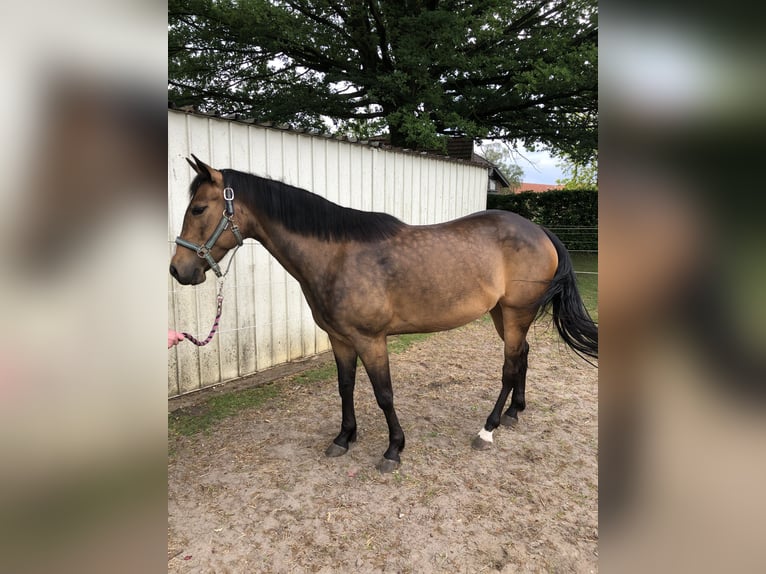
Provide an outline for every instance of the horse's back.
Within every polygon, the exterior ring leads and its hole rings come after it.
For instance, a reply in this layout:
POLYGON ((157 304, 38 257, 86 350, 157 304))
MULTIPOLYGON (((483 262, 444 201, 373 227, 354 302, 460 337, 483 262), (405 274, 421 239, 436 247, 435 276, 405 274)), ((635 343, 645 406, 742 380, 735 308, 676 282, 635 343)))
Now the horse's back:
POLYGON ((529 272, 535 275, 547 276, 556 270, 557 258, 555 248, 541 227, 529 220, 513 212, 498 210, 485 210, 437 225, 411 228, 413 235, 418 236, 418 230, 422 230, 423 235, 432 235, 451 249, 455 249, 466 257, 476 258, 486 255, 493 259, 496 264, 505 268, 516 274, 529 272), (525 261, 535 259, 535 265, 525 265, 525 261), (553 263, 553 270, 546 269, 553 263))

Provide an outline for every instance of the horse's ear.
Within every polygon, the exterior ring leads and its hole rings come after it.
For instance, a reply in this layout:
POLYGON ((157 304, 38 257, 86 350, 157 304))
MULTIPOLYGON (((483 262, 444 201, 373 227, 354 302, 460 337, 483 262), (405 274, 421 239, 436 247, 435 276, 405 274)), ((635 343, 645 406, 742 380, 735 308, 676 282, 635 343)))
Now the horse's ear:
POLYGON ((196 173, 199 175, 200 173, 200 171, 198 167, 191 159, 187 158, 185 158, 186 160, 195 172, 196 173))
POLYGON ((187 158, 187 162, 190 164, 197 174, 203 176, 211 181, 222 182, 222 176, 219 171, 209 166, 203 162, 193 154, 190 154, 194 160, 194 163, 187 158))

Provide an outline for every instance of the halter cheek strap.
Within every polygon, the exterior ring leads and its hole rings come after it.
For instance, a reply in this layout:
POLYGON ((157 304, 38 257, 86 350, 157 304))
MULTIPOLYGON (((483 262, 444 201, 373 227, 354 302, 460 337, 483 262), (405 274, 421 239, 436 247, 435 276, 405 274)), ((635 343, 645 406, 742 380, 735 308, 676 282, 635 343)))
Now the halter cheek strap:
POLYGON ((243 239, 237 225, 233 220, 234 214, 234 208, 233 204, 234 196, 234 190, 230 187, 225 187, 224 192, 225 208, 223 212, 222 217, 210 238, 202 245, 195 244, 180 237, 176 238, 175 243, 196 252, 199 257, 205 259, 218 278, 222 276, 220 268, 211 255, 211 250, 224 231, 230 226, 239 247, 243 244, 243 239))

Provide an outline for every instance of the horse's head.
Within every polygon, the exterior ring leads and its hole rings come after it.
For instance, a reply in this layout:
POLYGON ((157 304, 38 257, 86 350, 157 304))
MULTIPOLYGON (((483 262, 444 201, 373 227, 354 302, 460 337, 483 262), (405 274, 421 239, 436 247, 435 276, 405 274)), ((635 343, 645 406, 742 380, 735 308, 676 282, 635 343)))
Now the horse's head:
POLYGON ((242 238, 234 222, 233 191, 229 188, 225 188, 222 173, 204 163, 193 155, 194 161, 187 160, 197 174, 190 187, 191 200, 185 212, 181 234, 176 240, 178 246, 171 260, 170 273, 179 283, 196 285, 205 281, 207 269, 212 268, 217 276, 221 275, 217 262, 221 260, 229 250, 242 243, 242 238))

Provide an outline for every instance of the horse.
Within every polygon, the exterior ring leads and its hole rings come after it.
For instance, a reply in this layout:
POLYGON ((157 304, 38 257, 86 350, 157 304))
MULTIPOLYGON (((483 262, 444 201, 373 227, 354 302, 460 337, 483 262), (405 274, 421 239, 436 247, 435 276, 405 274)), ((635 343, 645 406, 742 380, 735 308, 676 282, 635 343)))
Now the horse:
POLYGON ((578 292, 570 255, 559 239, 550 231, 510 211, 488 210, 435 225, 409 225, 391 215, 342 207, 304 189, 232 169, 214 169, 193 155, 187 161, 196 174, 189 188, 190 199, 168 272, 182 285, 204 283, 208 268, 221 275, 217 262, 246 238, 256 239, 298 281, 317 325, 328 334, 335 360, 342 411, 340 432, 325 451, 327 457, 342 456, 357 439, 354 394, 357 359, 361 359, 389 428, 389 445, 376 467, 383 474, 399 468, 406 439, 395 410, 387 344, 388 335, 444 331, 458 327, 489 313, 505 348, 501 392, 485 423, 472 442, 473 449, 490 449, 498 425, 514 426, 524 408, 528 349, 526 335, 533 321, 551 307, 553 322, 562 339, 579 354, 598 357, 598 328, 589 315, 578 292), (510 394, 509 408, 502 413, 510 394))

